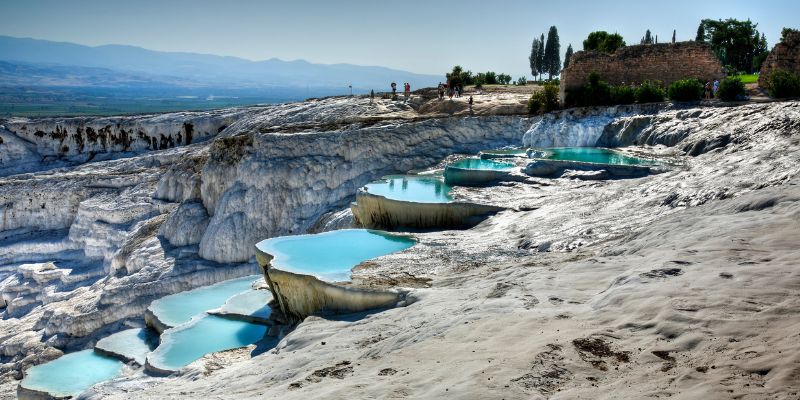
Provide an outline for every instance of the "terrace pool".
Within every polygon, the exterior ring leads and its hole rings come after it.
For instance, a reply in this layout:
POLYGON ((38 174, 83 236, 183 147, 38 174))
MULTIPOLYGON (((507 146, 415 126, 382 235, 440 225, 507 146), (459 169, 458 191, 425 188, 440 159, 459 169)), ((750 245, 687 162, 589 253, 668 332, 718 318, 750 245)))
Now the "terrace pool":
POLYGON ((203 287, 167 296, 152 302, 149 308, 158 318, 162 322, 173 327, 186 323, 194 316, 223 305, 227 300, 233 296, 251 289, 252 282, 264 279, 258 274, 241 278, 234 279, 203 287))
POLYGON ((115 359, 97 354, 92 349, 88 349, 64 355, 58 359, 27 369, 25 377, 20 384, 23 388, 48 393, 54 397, 76 396, 97 383, 111 379, 119 375, 123 367, 123 363, 115 359))
POLYGON ((211 315, 204 315, 186 324, 163 331, 161 338, 161 345, 146 358, 149 365, 163 371, 176 371, 209 353, 247 346, 260 340, 266 333, 267 327, 263 325, 223 318, 211 315))
POLYGON ((529 154, 535 158, 541 158, 555 160, 574 161, 604 164, 627 165, 655 165, 656 161, 629 156, 619 152, 604 148, 588 147, 565 147, 563 148, 551 148, 539 150, 531 150, 529 154))
POLYGON ((502 171, 512 169, 517 165, 512 163, 493 161, 493 160, 478 158, 467 158, 456 161, 448 166, 457 168, 475 170, 483 170, 502 171))
POLYGON ((389 199, 404 201, 424 203, 447 203, 453 200, 449 193, 452 189, 449 185, 445 184, 441 176, 435 175, 392 175, 381 178, 381 180, 370 183, 365 186, 368 193, 385 197, 389 199))
POLYGON ((406 236, 394 235, 382 232, 362 229, 346 229, 316 234, 278 237, 264 240, 257 244, 258 249, 275 257, 271 262, 273 267, 290 272, 312 275, 321 280, 330 282, 350 280, 351 269, 363 261, 403 250, 416 244, 415 240, 406 236))

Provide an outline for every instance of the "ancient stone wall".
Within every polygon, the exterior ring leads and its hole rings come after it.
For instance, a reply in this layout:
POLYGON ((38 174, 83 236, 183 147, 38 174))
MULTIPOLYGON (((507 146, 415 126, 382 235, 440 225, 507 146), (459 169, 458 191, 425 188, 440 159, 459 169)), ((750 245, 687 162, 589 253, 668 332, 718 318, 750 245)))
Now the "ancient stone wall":
POLYGON ((776 44, 763 64, 760 71, 759 86, 765 87, 767 77, 773 72, 777 70, 788 70, 796 73, 800 73, 800 31, 793 30, 787 31, 782 41, 776 44))
POLYGON ((561 72, 561 95, 564 100, 564 93, 583 86, 592 72, 598 73, 602 80, 614 85, 629 84, 637 84, 647 80, 658 80, 667 85, 677 80, 688 78, 717 79, 724 76, 723 68, 708 44, 695 42, 671 43, 629 46, 618 49, 613 55, 594 51, 579 51, 572 56, 569 66, 561 72))

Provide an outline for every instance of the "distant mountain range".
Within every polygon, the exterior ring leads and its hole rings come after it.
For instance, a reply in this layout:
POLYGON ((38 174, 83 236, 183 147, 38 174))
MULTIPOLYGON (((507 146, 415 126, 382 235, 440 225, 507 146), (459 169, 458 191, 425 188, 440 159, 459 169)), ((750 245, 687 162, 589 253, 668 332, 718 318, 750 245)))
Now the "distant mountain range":
POLYGON ((93 47, 69 43, 23 38, 0 36, 0 86, 100 87, 135 87, 212 88, 266 90, 274 87, 319 88, 347 88, 350 84, 356 89, 364 90, 388 91, 390 82, 410 82, 414 88, 436 85, 444 77, 418 74, 382 67, 345 64, 314 64, 303 60, 283 61, 275 58, 263 61, 252 61, 233 57, 177 52, 162 52, 124 45, 108 45, 93 47))

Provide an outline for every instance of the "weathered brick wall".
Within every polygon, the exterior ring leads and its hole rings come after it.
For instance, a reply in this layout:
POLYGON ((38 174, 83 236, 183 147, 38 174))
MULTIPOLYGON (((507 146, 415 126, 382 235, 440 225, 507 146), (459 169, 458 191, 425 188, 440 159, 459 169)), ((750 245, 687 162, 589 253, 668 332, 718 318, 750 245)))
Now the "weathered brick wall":
POLYGON ((646 80, 658 80, 667 85, 677 80, 689 78, 718 79, 724 76, 723 68, 708 44, 695 42, 672 43, 626 46, 611 54, 592 51, 579 51, 572 56, 569 66, 561 72, 561 93, 563 99, 566 92, 584 85, 592 72, 598 73, 604 81, 614 85, 627 84, 638 84, 646 80))
POLYGON ((777 70, 786 70, 800 73, 800 31, 789 31, 780 43, 776 44, 762 65, 759 78, 759 86, 765 87, 765 81, 768 75, 777 70))

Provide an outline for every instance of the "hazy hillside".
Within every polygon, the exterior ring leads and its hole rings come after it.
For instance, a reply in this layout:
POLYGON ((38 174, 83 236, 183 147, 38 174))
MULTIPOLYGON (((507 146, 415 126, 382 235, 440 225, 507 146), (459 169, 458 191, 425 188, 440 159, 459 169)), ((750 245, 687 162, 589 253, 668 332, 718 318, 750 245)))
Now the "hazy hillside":
POLYGON ((152 76, 169 76, 197 84, 216 86, 260 87, 269 85, 294 86, 346 87, 351 84, 354 88, 386 90, 390 82, 410 82, 415 87, 434 85, 443 78, 438 76, 417 74, 381 67, 344 64, 313 64, 303 60, 287 61, 276 59, 253 61, 232 57, 187 53, 154 51, 132 46, 110 45, 92 47, 75 44, 25 38, 0 36, 0 60, 17 63, 101 68, 128 73, 142 73, 152 76))

